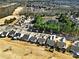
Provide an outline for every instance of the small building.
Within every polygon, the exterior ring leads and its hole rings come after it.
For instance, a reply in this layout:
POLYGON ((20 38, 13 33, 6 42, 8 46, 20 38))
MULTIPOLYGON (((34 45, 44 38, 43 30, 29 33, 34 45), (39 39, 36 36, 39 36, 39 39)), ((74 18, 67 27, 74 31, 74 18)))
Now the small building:
POLYGON ((21 37, 21 39, 19 40, 26 41, 30 41, 28 40, 29 36, 30 35, 25 34, 21 37))
POLYGON ((21 34, 22 33, 15 33, 13 37, 12 38, 13 40, 18 39, 20 38, 21 34))
POLYGON ((50 35, 50 40, 54 40, 55 42, 56 36, 57 35, 50 35))
POLYGON ((70 49, 70 53, 71 51, 74 57, 79 57, 79 41, 75 41, 71 47, 70 49))
POLYGON ((8 34, 8 32, 5 32, 5 31, 1 33, 0 36, 2 37, 6 37, 8 34))
POLYGON ((37 43, 40 45, 45 45, 46 41, 46 39, 42 38, 38 38, 37 43))
POLYGON ((28 40, 32 43, 36 43, 37 41, 37 37, 33 37, 33 36, 28 40))
POLYGON ((51 36, 47 39, 46 43, 46 47, 47 46, 51 48, 54 48, 55 46, 55 42, 52 38, 51 40, 51 36))
POLYGON ((8 37, 13 37, 15 33, 15 31, 13 30, 9 32, 8 37))
POLYGON ((66 38, 64 37, 63 37, 59 40, 62 42, 66 42, 66 38))
POLYGON ((79 47, 77 46, 72 46, 71 49, 72 53, 74 57, 79 57, 79 47))
POLYGON ((64 42, 58 42, 57 41, 56 46, 57 51, 61 51, 61 52, 65 53, 66 49, 66 43, 64 42))

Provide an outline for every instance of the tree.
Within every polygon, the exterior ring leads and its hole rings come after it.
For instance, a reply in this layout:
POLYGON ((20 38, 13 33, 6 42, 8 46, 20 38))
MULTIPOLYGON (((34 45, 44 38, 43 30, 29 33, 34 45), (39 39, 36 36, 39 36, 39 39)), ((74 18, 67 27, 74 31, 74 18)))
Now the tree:
POLYGON ((48 31, 52 32, 51 31, 51 30, 55 32, 59 32, 62 33, 60 32, 71 34, 74 32, 78 34, 79 32, 79 28, 77 28, 75 23, 72 22, 70 17, 68 16, 66 15, 68 14, 60 14, 60 17, 58 18, 59 22, 53 22, 49 21, 51 22, 46 22, 43 20, 41 16, 37 16, 36 19, 36 21, 34 25, 36 28, 48 31))
POLYGON ((75 25, 71 20, 70 17, 69 17, 65 14, 61 14, 59 18, 59 22, 61 27, 61 31, 68 33, 70 33, 75 29, 73 29, 75 25))
POLYGON ((15 20, 17 19, 14 17, 15 18, 8 20, 6 18, 4 23, 6 24, 10 24, 11 23, 15 20))

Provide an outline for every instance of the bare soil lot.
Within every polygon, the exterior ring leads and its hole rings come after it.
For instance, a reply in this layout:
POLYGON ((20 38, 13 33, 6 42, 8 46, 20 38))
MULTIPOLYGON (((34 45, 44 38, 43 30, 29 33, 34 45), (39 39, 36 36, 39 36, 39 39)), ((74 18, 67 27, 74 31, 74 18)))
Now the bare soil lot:
POLYGON ((45 47, 43 47, 39 46, 39 47, 34 44, 29 43, 20 41, 15 40, 17 41, 13 41, 8 38, 1 38, 0 41, 0 59, 76 59, 74 58, 68 53, 62 54, 64 53, 58 52, 56 51, 52 53, 53 52, 45 51, 45 47))

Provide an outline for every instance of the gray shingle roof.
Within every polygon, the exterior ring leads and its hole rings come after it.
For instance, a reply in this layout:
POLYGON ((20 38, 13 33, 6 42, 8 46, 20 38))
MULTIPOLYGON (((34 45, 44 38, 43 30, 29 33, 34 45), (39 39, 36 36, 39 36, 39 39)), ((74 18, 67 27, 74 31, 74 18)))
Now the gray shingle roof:
POLYGON ((62 48, 64 48, 66 45, 66 43, 62 42, 57 42, 57 47, 62 48))
POLYGON ((55 45, 55 41, 48 39, 47 38, 46 44, 52 47, 53 46, 55 45))
POLYGON ((2 31, 1 36, 6 36, 8 32, 3 32, 2 31))
POLYGON ((12 37, 20 37, 21 35, 21 33, 17 33, 12 37))
POLYGON ((79 52, 79 47, 77 46, 72 46, 71 49, 71 51, 76 52, 76 53, 79 52))
POLYGON ((15 34, 15 30, 14 32, 13 30, 9 32, 8 36, 13 36, 15 34))
POLYGON ((37 39, 36 37, 32 37, 28 40, 34 43, 36 43, 37 39))
POLYGON ((40 44, 45 44, 46 40, 42 38, 38 38, 38 41, 36 41, 40 44))
POLYGON ((22 38, 21 36, 21 40, 23 40, 28 41, 29 35, 25 34, 24 34, 22 38))

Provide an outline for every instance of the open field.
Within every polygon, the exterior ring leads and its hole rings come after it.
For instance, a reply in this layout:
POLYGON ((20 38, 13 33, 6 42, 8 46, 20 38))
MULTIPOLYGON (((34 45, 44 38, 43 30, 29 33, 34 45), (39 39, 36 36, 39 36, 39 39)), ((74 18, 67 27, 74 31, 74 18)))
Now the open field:
POLYGON ((63 54, 60 52, 56 52, 56 51, 52 53, 48 51, 45 51, 45 48, 40 46, 39 47, 34 44, 29 43, 20 41, 13 41, 8 38, 1 38, 0 43, 0 59, 65 59, 63 58, 70 59, 76 59, 74 58, 68 53, 63 54))

